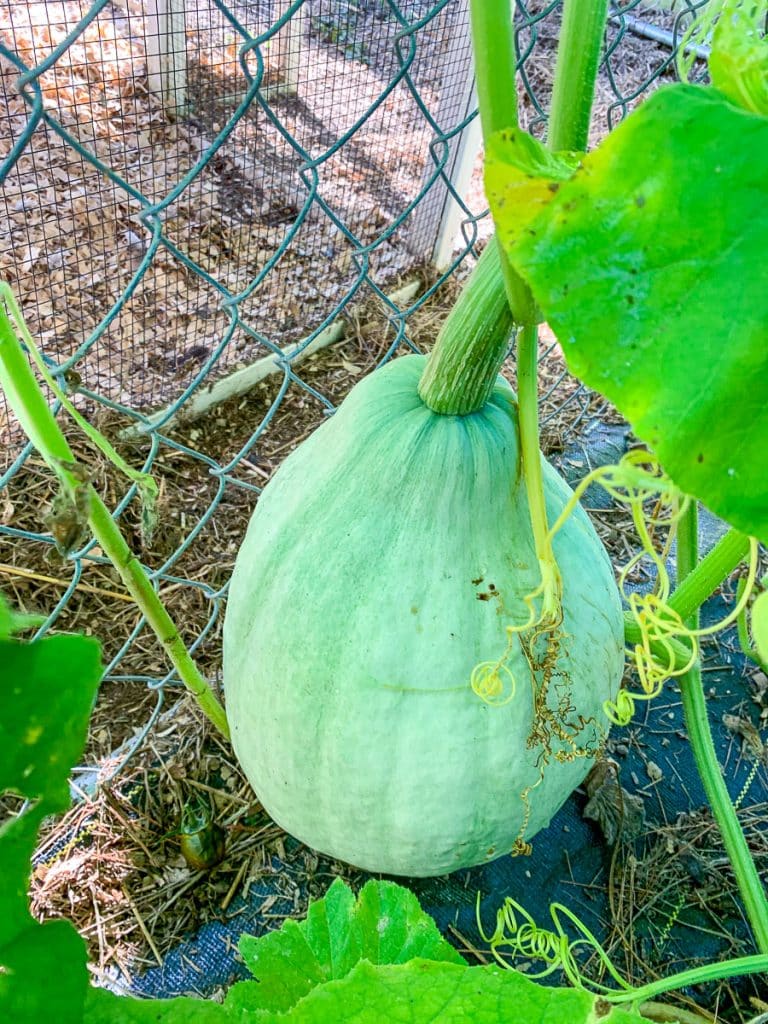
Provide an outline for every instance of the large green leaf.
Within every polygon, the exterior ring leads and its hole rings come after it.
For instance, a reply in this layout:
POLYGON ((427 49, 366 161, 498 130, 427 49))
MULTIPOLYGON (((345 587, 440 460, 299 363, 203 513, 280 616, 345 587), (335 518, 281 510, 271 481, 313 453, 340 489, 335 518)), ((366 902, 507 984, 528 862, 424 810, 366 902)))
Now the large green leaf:
POLYGON ((57 636, 32 644, 0 640, 0 661, 2 676, 3 715, 0 719, 0 789, 12 790, 30 799, 44 798, 49 811, 66 808, 69 799, 68 778, 70 770, 84 748, 89 717, 101 672, 99 644, 94 640, 71 636, 57 636))
POLYGON ((405 965, 374 965, 362 960, 345 979, 328 983, 316 989, 286 1014, 275 1019, 275 1024, 380 1024, 385 1021, 403 1024, 568 1024, 639 1024, 643 1017, 611 1008, 607 1003, 583 991, 545 987, 533 983, 518 972, 491 967, 469 967, 448 963, 417 959, 405 965))
MULTIPOLYGON (((768 119, 738 109, 713 89, 681 85, 660 90, 616 129, 557 192, 517 243, 506 248, 513 267, 529 284, 537 302, 558 337, 571 371, 612 400, 631 422, 638 435, 654 449, 677 484, 743 531, 768 541, 768 473, 765 468, 768 433, 768 280, 765 263, 768 246, 768 119)), ((506 209, 494 202, 494 214, 504 241, 506 209)))
MULTIPOLYGON (((27 798, 31 803, 16 817, 5 821, 0 834, 0 1020, 24 1024, 40 1024, 55 1011, 55 1019, 63 1024, 79 1024, 88 983, 84 943, 70 923, 61 920, 40 925, 29 914, 27 895, 30 861, 39 824, 44 816, 67 806, 69 796, 67 781, 71 767, 82 752, 91 707, 101 673, 99 647, 95 641, 69 635, 26 645, 0 639, 0 679, 4 712, 0 718, 0 793, 10 790, 27 798)), ((9 615, 3 610, 2 629, 10 632, 9 615)))
POLYGON ((243 936, 238 944, 246 965, 258 982, 243 982, 234 987, 228 998, 228 1006, 275 1012, 288 1010, 318 984, 346 976, 362 958, 376 964, 399 964, 416 957, 464 964, 462 958, 441 936, 435 924, 421 908, 416 898, 409 890, 390 882, 368 881, 356 901, 353 892, 338 878, 331 886, 324 898, 311 904, 305 922, 286 921, 281 930, 259 937, 243 936))
POLYGON ((363 959, 344 977, 318 985, 284 1014, 231 1006, 229 999, 224 1006, 186 998, 141 1001, 92 990, 88 996, 84 1024, 252 1024, 257 1021, 272 1024, 439 1024, 627 1024, 641 1024, 646 1018, 611 1006, 603 1000, 584 991, 540 986, 517 972, 493 967, 470 967, 445 962, 416 959, 405 964, 373 965, 363 959))
POLYGON ((85 945, 70 921, 58 920, 40 924, 34 921, 10 943, 0 948, 0 1020, 9 1024, 42 1024, 49 1020, 62 1024, 80 1024, 88 983, 85 945))
POLYGON ((128 996, 123 998, 103 989, 90 989, 87 994, 83 1024, 239 1024, 248 1020, 248 1015, 232 1015, 220 1004, 205 1000, 183 997, 168 999, 139 999, 128 996))
POLYGON ((586 991, 539 986, 515 971, 490 966, 470 968, 443 939, 412 893, 394 883, 369 881, 356 901, 350 889, 337 879, 324 898, 311 905, 305 922, 286 921, 280 930, 258 938, 244 937, 240 945, 249 968, 261 980, 232 987, 223 1006, 189 999, 141 1001, 92 990, 88 994, 84 1024, 380 1024, 383 1020, 406 1024, 505 1024, 511 1020, 524 1024, 598 1024, 640 1024, 643 1018, 615 1009, 586 991))
POLYGON ((28 884, 31 858, 33 853, 39 827, 45 815, 45 809, 36 804, 19 817, 6 820, 0 828, 0 965, 4 962, 4 946, 15 939, 32 924, 34 920, 28 910, 28 884))

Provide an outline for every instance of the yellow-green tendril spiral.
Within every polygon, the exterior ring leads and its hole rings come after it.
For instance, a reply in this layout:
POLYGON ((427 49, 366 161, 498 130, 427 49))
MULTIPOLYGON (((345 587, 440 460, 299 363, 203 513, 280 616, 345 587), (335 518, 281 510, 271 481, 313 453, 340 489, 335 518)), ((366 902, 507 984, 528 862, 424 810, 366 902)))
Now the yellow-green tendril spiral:
POLYGON ((720 631, 737 619, 746 605, 754 585, 758 561, 758 542, 751 538, 749 569, 743 589, 732 612, 715 625, 695 630, 689 628, 669 604, 671 586, 666 564, 678 523, 692 499, 682 493, 664 473, 656 457, 647 451, 636 450, 626 454, 617 465, 601 467, 588 474, 579 484, 549 533, 554 536, 564 523, 587 488, 594 483, 599 483, 613 499, 629 506, 640 543, 640 550, 622 569, 619 579, 620 589, 641 634, 641 639, 632 652, 640 686, 638 691, 621 690, 616 701, 607 701, 604 706, 605 713, 614 724, 626 725, 634 715, 636 701, 652 699, 659 695, 666 679, 686 674, 698 658, 700 638, 720 631), (627 578, 644 558, 648 558, 656 569, 656 581, 652 593, 627 592, 627 578), (687 640, 692 654, 685 664, 676 664, 671 642, 677 639, 687 640), (653 542, 659 531, 667 536, 659 546, 653 542), (653 654, 652 647, 664 651, 663 661, 653 654), (649 512, 645 507, 650 500, 655 503, 649 512))
POLYGON ((506 625, 507 644, 499 660, 479 663, 471 672, 470 683, 473 690, 484 702, 497 706, 508 703, 513 697, 516 690, 516 679, 507 665, 515 644, 519 641, 526 659, 531 662, 525 647, 531 648, 541 638, 546 638, 549 646, 555 646, 561 637, 562 614, 559 570, 552 578, 551 585, 543 578, 536 588, 523 598, 528 614, 523 623, 506 625), (538 598, 544 599, 554 585, 557 596, 556 615, 545 607, 546 601, 542 600, 542 608, 537 608, 538 598), (521 641, 528 634, 527 644, 521 641), (505 680, 509 685, 509 690, 505 686, 505 680))
POLYGON ((496 707, 505 705, 513 699, 516 689, 516 682, 513 674, 505 662, 508 655, 506 653, 496 662, 487 661, 479 664, 473 669, 470 679, 472 690, 486 703, 496 707))
POLYGON ((559 903, 552 903, 549 908, 554 930, 541 929, 530 914, 515 900, 508 897, 497 913, 495 930, 490 936, 485 933, 480 917, 480 894, 478 894, 476 909, 479 932, 498 962, 505 967, 509 967, 509 955, 516 956, 544 963, 541 971, 525 972, 528 978, 544 978, 560 968, 575 988, 587 989, 607 997, 617 994, 616 989, 585 979, 581 973, 576 957, 577 951, 584 947, 597 956, 608 975, 612 978, 619 990, 624 993, 633 991, 633 987, 623 979, 594 935, 568 908, 559 903), (577 934, 577 938, 571 938, 566 931, 564 921, 570 924, 577 934))
MULTIPOLYGON (((716 625, 692 630, 670 604, 671 585, 666 566, 677 525, 691 502, 663 471, 656 457, 644 449, 627 453, 618 464, 596 468, 581 481, 546 536, 550 545, 589 486, 598 482, 613 499, 629 507, 640 544, 639 552, 621 569, 618 586, 641 635, 632 652, 640 689, 620 691, 616 699, 604 702, 604 713, 613 724, 626 725, 633 717, 637 700, 649 701, 659 694, 666 679, 687 673, 699 656, 699 638, 720 631, 741 616, 754 586, 758 561, 758 543, 751 539, 749 569, 733 611, 716 625), (655 570, 655 586, 648 594, 628 590, 628 577, 645 558, 655 570), (676 659, 673 641, 686 641, 691 655, 683 665, 676 659)), ((530 797, 552 759, 561 763, 597 755, 605 735, 596 721, 578 716, 571 700, 570 681, 558 666, 560 648, 565 636, 561 611, 556 622, 536 606, 546 586, 544 579, 524 599, 528 614, 523 623, 506 625, 507 644, 499 660, 479 663, 471 673, 471 688, 485 702, 497 707, 509 703, 517 693, 516 680, 508 663, 517 644, 529 670, 533 707, 532 727, 526 746, 538 750, 538 779, 519 794, 524 806, 523 821, 512 850, 513 854, 529 854, 532 848, 524 840, 531 813, 530 797), (588 726, 594 729, 591 743, 577 742, 588 726), (556 699, 550 707, 549 698, 553 692, 556 699)))

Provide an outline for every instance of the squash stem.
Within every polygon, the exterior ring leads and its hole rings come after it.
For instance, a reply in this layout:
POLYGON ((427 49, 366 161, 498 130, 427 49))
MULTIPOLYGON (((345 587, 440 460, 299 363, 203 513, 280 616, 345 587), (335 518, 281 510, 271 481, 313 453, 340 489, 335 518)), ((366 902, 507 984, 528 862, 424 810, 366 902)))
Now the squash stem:
POLYGON ((517 126, 516 61, 513 24, 509 0, 471 0, 470 9, 472 37, 479 108, 484 142, 495 132, 517 126))
MULTIPOLYGON (((682 640, 666 636, 663 640, 650 640, 650 649, 656 661, 671 672, 688 664, 691 656, 691 646, 682 640)), ((643 644, 647 640, 634 617, 630 612, 624 612, 624 636, 625 644, 631 648, 638 644, 643 644)))
POLYGON ((435 412, 448 415, 466 415, 482 408, 494 387, 499 370, 508 348, 513 327, 513 319, 504 286, 499 249, 496 239, 492 237, 480 258, 470 280, 460 294, 439 335, 419 382, 419 394, 427 406, 435 412))
MULTIPOLYGON (((427 406, 435 412, 450 415, 466 415, 481 409, 492 391, 499 369, 508 349, 514 319, 518 323, 531 318, 535 307, 528 288, 512 269, 496 240, 492 237, 441 330, 426 365, 419 387, 419 394, 427 406)), ((516 70, 513 24, 509 0, 472 0, 470 7, 480 117, 484 139, 496 131, 517 127, 516 70)))
MULTIPOLYGON (((768 969, 768 958, 764 955, 754 955, 727 960, 720 962, 698 966, 625 991, 607 994, 601 993, 602 997, 617 1005, 629 1003, 642 1008, 642 1003, 664 993, 720 979, 763 973, 768 969)), ((683 1017, 673 1017, 673 1019, 682 1021, 683 1017)))
POLYGON ((83 507, 91 530, 103 550, 117 570, 130 594, 160 641, 183 682, 193 694, 204 713, 227 739, 229 732, 225 712, 182 641, 176 627, 154 589, 152 583, 126 542, 108 510, 83 473, 46 400, 34 375, 4 304, 0 301, 0 384, 11 407, 30 440, 59 480, 73 507, 83 507))
MULTIPOLYGON (((680 579, 668 602, 670 608, 686 620, 710 597, 749 553, 749 538, 732 527, 712 548, 707 554, 685 577, 680 579)), ((680 666, 687 664, 690 657, 690 649, 683 641, 666 638, 664 643, 651 643, 652 652, 662 665, 668 661, 670 650, 674 653, 674 663, 680 666)), ((625 642, 630 646, 642 642, 641 632, 634 618, 629 612, 624 615, 625 642)))
MULTIPOLYGON (((722 775, 711 732, 702 682, 700 666, 698 662, 680 678, 680 684, 684 718, 698 771, 715 819, 720 829, 726 851, 730 859, 757 947, 761 953, 768 954, 768 905, 762 883, 722 775)), ((679 581, 684 581, 692 575, 697 562, 697 505, 692 501, 678 526, 677 547, 677 572, 679 581)), ((699 613, 697 605, 686 618, 686 624, 694 630, 699 627, 699 613)))
MULTIPOLYGON (((499 131, 518 128, 516 81, 516 58, 513 20, 509 0, 471 0, 470 11, 479 109, 484 143, 487 149, 488 137, 499 131)), ((497 250, 503 287, 517 324, 536 321, 536 304, 527 285, 511 266, 500 245, 497 250)))

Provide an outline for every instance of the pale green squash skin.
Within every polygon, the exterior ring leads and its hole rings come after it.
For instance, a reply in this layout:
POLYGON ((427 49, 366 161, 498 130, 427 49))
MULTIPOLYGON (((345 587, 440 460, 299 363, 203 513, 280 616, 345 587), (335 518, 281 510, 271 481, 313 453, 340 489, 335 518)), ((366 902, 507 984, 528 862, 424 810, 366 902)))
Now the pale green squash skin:
MULTIPOLYGON (((514 699, 503 707, 487 706, 470 690, 469 677, 477 662, 498 659, 506 644, 505 624, 524 615, 521 598, 538 583, 524 485, 520 475, 516 409, 511 391, 501 380, 483 410, 465 417, 439 416, 425 406, 416 392, 424 358, 408 355, 360 381, 337 412, 285 461, 259 500, 235 566, 224 627, 224 685, 234 750, 259 799, 276 822, 311 847, 370 871, 413 876, 439 875, 508 853, 523 821, 522 788, 537 781, 536 750, 526 749, 532 714, 530 672, 517 647, 510 664, 519 682, 514 699), (501 599, 482 600, 493 584, 501 599)), ((570 673, 575 711, 608 727, 601 704, 617 694, 623 666, 623 627, 620 601, 609 560, 584 512, 578 507, 554 542, 563 580, 566 639, 560 664, 570 673)), ((532 798, 528 838, 545 825, 592 766, 587 758, 564 764, 552 762, 532 798)), ((545 481, 549 516, 560 511, 571 490, 545 462, 545 481)), ((590 726, 582 739, 595 739, 590 726)))

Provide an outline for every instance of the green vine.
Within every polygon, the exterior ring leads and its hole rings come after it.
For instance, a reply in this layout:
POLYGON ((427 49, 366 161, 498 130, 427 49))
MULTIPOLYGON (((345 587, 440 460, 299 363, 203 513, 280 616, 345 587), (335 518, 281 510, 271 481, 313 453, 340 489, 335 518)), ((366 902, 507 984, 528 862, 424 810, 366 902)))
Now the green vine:
MULTIPOLYGON (((115 467, 137 486, 141 501, 141 532, 144 543, 150 545, 157 522, 158 487, 156 482, 150 474, 133 469, 114 448, 110 442, 80 414, 49 369, 27 327, 10 285, 0 280, 0 304, 5 304, 6 314, 10 314, 17 334, 21 338, 39 373, 55 397, 85 435, 115 467)), ((66 556, 73 546, 62 548, 58 549, 66 556)), ((79 379, 75 373, 75 384, 79 383, 79 379)))
MULTIPOLYGON (((162 645, 184 684, 195 697, 201 709, 224 737, 229 738, 229 729, 224 709, 198 668, 142 566, 128 545, 109 511, 91 484, 88 468, 76 459, 38 384, 16 332, 26 340, 29 336, 15 301, 8 298, 7 284, 0 292, 14 314, 15 330, 4 304, 0 300, 0 383, 11 407, 30 440, 59 481, 59 492, 55 501, 50 523, 57 546, 66 554, 79 543, 86 529, 90 529, 162 645)), ((102 437, 101 451, 112 449, 102 437)))

